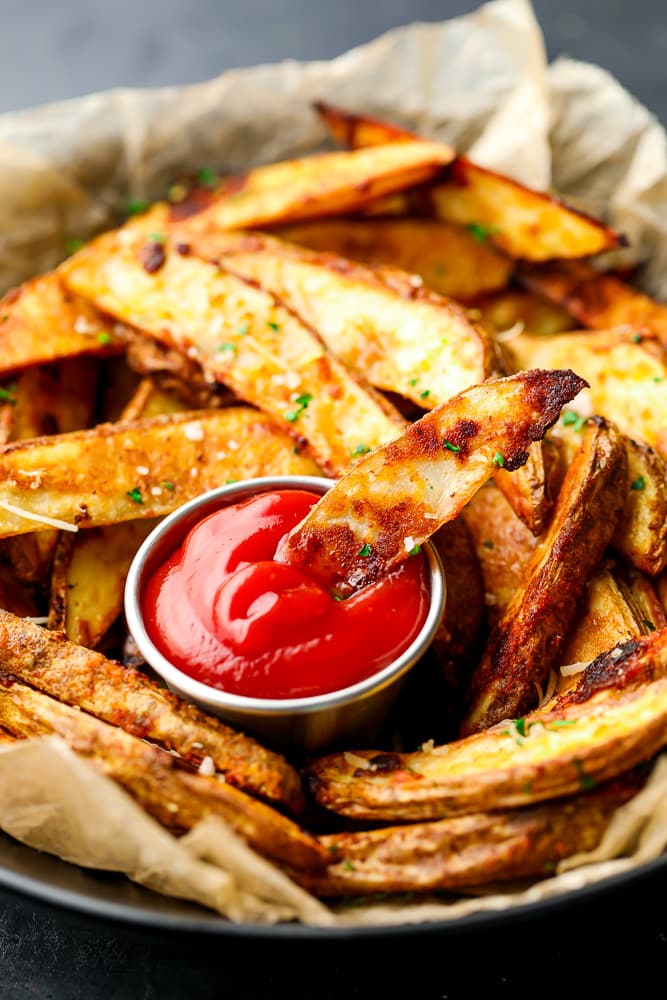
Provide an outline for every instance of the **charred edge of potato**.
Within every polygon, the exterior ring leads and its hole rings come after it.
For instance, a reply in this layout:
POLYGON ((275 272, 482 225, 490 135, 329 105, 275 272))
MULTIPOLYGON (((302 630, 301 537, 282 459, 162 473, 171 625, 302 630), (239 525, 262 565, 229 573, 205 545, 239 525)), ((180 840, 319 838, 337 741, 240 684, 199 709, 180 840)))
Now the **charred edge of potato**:
POLYGON ((598 419, 590 424, 583 438, 580 451, 568 471, 549 527, 526 571, 525 583, 493 630, 482 658, 473 676, 469 694, 469 706, 462 727, 464 735, 484 729, 506 718, 513 718, 534 708, 574 617, 590 573, 599 562, 612 536, 625 502, 627 475, 627 459, 622 437, 614 427, 598 419))
POLYGON ((554 711, 560 711, 570 705, 584 703, 603 691, 633 688, 644 685, 665 676, 667 666, 667 629, 662 629, 617 645, 612 649, 601 654, 589 664, 580 676, 576 685, 555 701, 552 707, 554 711))

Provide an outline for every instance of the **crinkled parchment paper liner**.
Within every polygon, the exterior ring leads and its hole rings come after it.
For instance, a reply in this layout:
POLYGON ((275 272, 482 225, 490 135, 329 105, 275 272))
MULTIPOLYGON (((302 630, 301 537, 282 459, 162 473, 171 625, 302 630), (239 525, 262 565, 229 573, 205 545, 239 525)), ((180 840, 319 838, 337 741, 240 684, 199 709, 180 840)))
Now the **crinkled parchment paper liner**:
MULTIPOLYGON (((667 157, 664 131, 656 119, 601 68, 563 59, 548 67, 540 31, 527 0, 496 0, 468 16, 439 24, 415 24, 393 31, 330 62, 288 63, 229 72, 214 80, 192 86, 139 91, 118 90, 0 117, 0 289, 5 289, 61 260, 67 238, 86 237, 117 222, 128 198, 157 198, 175 176, 209 165, 226 172, 327 147, 328 139, 310 107, 317 97, 404 124, 430 136, 449 140, 481 162, 538 187, 552 187, 576 204, 604 216, 631 238, 624 260, 642 264, 641 279, 648 290, 667 299, 667 157)), ((85 866, 125 872, 132 879, 162 893, 197 901, 237 921, 270 923, 294 918, 313 925, 394 923, 450 919, 481 910, 498 910, 567 892, 658 856, 667 846, 667 759, 661 761, 645 791, 617 814, 598 850, 570 861, 557 876, 529 886, 444 902, 432 898, 417 904, 361 906, 335 913, 317 902, 245 846, 219 821, 207 821, 178 841, 144 814, 124 792, 53 738, 16 744, 0 752, 0 826, 20 841, 85 866)))

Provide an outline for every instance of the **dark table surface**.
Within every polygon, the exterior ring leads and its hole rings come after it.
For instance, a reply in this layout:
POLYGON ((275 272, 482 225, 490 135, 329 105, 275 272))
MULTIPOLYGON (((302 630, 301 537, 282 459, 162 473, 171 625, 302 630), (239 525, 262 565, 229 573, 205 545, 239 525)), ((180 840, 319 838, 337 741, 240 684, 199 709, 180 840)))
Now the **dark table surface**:
MULTIPOLYGON (((416 1000, 557 992, 576 997, 614 987, 664 991, 664 968, 667 958, 666 871, 557 909, 476 931, 420 934, 378 941, 263 940, 153 932, 52 907, 32 897, 0 890, 0 997, 4 1000, 80 1000, 176 1000, 180 998, 240 997, 248 1000, 390 996, 400 993, 416 1000)), ((329 58, 388 29, 415 20, 439 20, 474 10, 477 4, 460 0, 340 0, 328 3, 299 0, 66 0, 54 4, 37 0, 0 0, 0 111, 17 109, 113 86, 150 86, 203 80, 231 67, 289 58, 329 58)), ((550 58, 563 53, 603 65, 667 123, 667 6, 663 0, 536 0, 534 6, 545 33, 550 58)))

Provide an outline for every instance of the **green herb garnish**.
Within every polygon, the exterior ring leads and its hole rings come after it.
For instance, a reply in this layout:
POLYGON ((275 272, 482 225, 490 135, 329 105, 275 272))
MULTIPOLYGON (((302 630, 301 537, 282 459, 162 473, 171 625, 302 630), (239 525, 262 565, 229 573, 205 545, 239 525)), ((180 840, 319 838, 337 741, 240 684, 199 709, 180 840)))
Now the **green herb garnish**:
POLYGON ((278 332, 280 329, 280 325, 277 323, 273 321, 267 321, 267 326, 273 330, 274 332, 278 332))
POLYGON ((490 539, 484 539, 482 543, 484 547, 488 549, 492 549, 494 548, 494 544, 492 540, 490 539))
POLYGON ((505 465, 505 460, 503 456, 500 452, 497 452, 493 459, 493 465, 497 467, 503 468, 505 465))
POLYGON ((132 499, 135 503, 139 504, 143 504, 143 500, 139 487, 135 487, 130 490, 126 491, 126 495, 132 499))
POLYGON ((413 556, 418 555, 421 551, 421 547, 419 544, 415 544, 408 552, 408 556, 413 556))
POLYGON ((640 476, 631 483, 631 489, 637 491, 643 491, 646 485, 646 481, 644 476, 640 476))
POLYGON ((572 410, 567 409, 563 411, 562 421, 565 426, 572 426, 575 432, 581 432, 587 421, 587 417, 581 416, 572 410))
POLYGON ((162 487, 170 491, 174 491, 175 489, 175 484, 171 481, 163 481, 161 485, 162 485, 162 487))
POLYGON ((426 389, 419 393, 420 397, 420 398, 424 399, 428 398, 430 394, 430 389, 426 389))
POLYGON ((126 203, 126 213, 129 215, 134 215, 143 213, 148 209, 149 205, 147 201, 140 199, 129 199, 126 203))
POLYGON ((460 446, 455 445, 446 439, 443 439, 442 444, 443 448, 448 450, 454 453, 459 453, 461 450, 460 446))
POLYGON ((84 241, 78 238, 72 238, 67 240, 65 244, 66 252, 69 254, 73 254, 77 251, 84 245, 84 241))
POLYGON ((230 351, 237 351, 237 345, 232 342, 224 342, 219 344, 217 348, 219 352, 230 351))
POLYGON ((498 227, 492 225, 488 225, 472 222, 467 227, 472 236, 479 242, 485 242, 492 235, 498 232, 498 227))
POLYGON ((372 547, 369 543, 365 543, 361 548, 357 554, 362 557, 369 557, 372 553, 372 547))
POLYGON ((356 447, 352 453, 353 456, 361 456, 369 453, 371 449, 367 445, 361 444, 356 447))
POLYGON ((285 414, 285 418, 290 422, 295 422, 303 411, 305 410, 314 397, 309 393, 305 393, 296 397, 295 401, 297 405, 297 408, 285 414))
POLYGON ((656 627, 654 623, 647 619, 642 619, 642 624, 651 632, 656 631, 656 627))
POLYGON ((217 184, 219 177, 218 173, 210 167, 204 167, 197 172, 197 179, 200 184, 207 187, 213 187, 217 184))
POLYGON ((106 331, 102 331, 97 335, 97 339, 100 344, 105 346, 111 343, 112 338, 110 334, 106 331))

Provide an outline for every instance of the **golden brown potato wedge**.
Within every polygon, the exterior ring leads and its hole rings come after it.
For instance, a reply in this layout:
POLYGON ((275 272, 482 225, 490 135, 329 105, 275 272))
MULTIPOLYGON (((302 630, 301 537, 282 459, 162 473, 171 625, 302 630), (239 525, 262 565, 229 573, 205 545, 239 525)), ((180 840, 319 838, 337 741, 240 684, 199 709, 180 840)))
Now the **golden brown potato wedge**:
MULTIPOLYGON (((436 177, 455 155, 454 151, 443 144, 419 141, 412 144, 388 143, 379 148, 313 155, 299 159, 283 161, 252 169, 244 175, 226 180, 211 196, 209 204, 189 218, 193 229, 212 222, 219 227, 228 229, 256 227, 274 223, 342 214, 356 210, 376 198, 406 189, 436 177)), ((188 208, 180 204, 174 214, 181 217, 188 208)))
POLYGON ((0 302, 0 378, 29 366, 56 361, 85 354, 106 355, 122 349, 123 341, 112 321, 102 316, 84 300, 69 292, 63 287, 57 274, 51 273, 32 280, 8 293, 0 302))
POLYGON ((516 469, 526 461, 529 443, 540 438, 557 418, 562 406, 580 390, 584 382, 570 371, 550 372, 533 371, 471 387, 410 425, 398 439, 366 456, 321 498, 301 524, 286 537, 282 557, 296 563, 308 563, 308 572, 345 594, 374 581, 414 551, 444 523, 453 519, 497 468, 516 469))
POLYGON ((55 700, 17 681, 13 682, 6 674, 0 692, 0 721, 15 736, 26 738, 55 734, 63 738, 76 753, 92 761, 101 771, 120 785, 148 812, 164 826, 177 832, 186 831, 208 816, 220 816, 257 851, 279 863, 297 868, 323 867, 329 859, 327 852, 313 837, 279 812, 216 777, 195 773, 166 751, 55 700))
POLYGON ((535 536, 539 535, 544 527, 550 510, 550 505, 547 501, 545 468, 541 441, 536 441, 529 447, 527 461, 516 474, 501 468, 494 472, 494 481, 520 519, 535 536))
POLYGON ((433 822, 379 828, 375 830, 324 835, 319 840, 332 856, 332 863, 320 872, 296 872, 294 878, 318 897, 355 897, 361 894, 452 890, 553 873, 559 861, 573 854, 595 849, 616 810, 640 791, 643 781, 634 771, 598 788, 556 803, 549 803, 501 812, 456 816, 433 822))
POLYGON ((182 255, 165 236, 165 242, 154 242, 143 218, 119 232, 102 235, 63 264, 65 282, 106 310, 158 340, 185 353, 201 365, 206 375, 229 386, 235 393, 273 416, 310 450, 323 470, 336 475, 352 463, 363 448, 372 448, 396 437, 403 422, 396 410, 372 392, 329 352, 311 330, 269 293, 193 255, 182 255), (159 247, 162 263, 157 270, 145 267, 141 259, 146 247, 159 247))
POLYGON ((303 454, 295 453, 294 441, 267 416, 245 406, 158 416, 135 422, 100 425, 90 430, 49 436, 5 446, 0 452, 0 538, 55 527, 77 529, 161 516, 193 497, 228 480, 246 479, 264 475, 318 474, 318 467, 303 454))
POLYGON ((576 328, 576 322, 566 310, 537 295, 526 290, 511 288, 472 299, 468 304, 483 326, 502 343, 525 331, 530 333, 549 335, 576 328))
POLYGON ((635 634, 645 635, 657 629, 661 629, 667 627, 667 620, 660 600, 653 582, 647 575, 630 565, 618 560, 615 564, 613 570, 614 577, 639 626, 638 630, 635 634))
POLYGON ((76 706, 90 715, 172 750, 197 767, 207 755, 211 757, 216 768, 224 774, 227 782, 298 812, 303 806, 301 782, 296 772, 283 758, 173 695, 141 673, 107 659, 98 653, 65 640, 61 634, 48 631, 3 611, 0 615, 0 654, 4 671, 63 703, 76 706))
POLYGON ((563 696, 563 707, 538 711, 446 745, 408 754, 367 751, 334 754, 312 762, 309 771, 312 791, 321 805, 340 814, 360 819, 406 822, 518 807, 590 790, 601 782, 616 777, 642 762, 649 760, 667 743, 667 630, 661 630, 605 654, 587 668, 574 691, 563 696))
POLYGON ((651 353, 635 341, 632 333, 620 330, 605 331, 569 332, 547 337, 524 334, 515 338, 504 346, 515 370, 537 367, 557 368, 567 364, 591 385, 588 398, 575 403, 574 410, 583 414, 596 413, 614 422, 625 435, 636 440, 643 440, 667 459, 667 364, 662 356, 651 353))
POLYGON ((427 287, 444 296, 460 299, 467 299, 505 288, 515 265, 510 259, 494 251, 491 245, 476 239, 466 227, 420 218, 357 219, 346 218, 323 220, 282 228, 276 233, 280 238, 309 248, 314 251, 330 253, 366 264, 373 268, 392 267, 420 276, 427 287))
POLYGON ((488 484, 473 496, 461 514, 471 534, 482 573, 484 588, 484 599, 488 621, 492 625, 504 614, 521 586, 536 544, 536 538, 516 515, 499 489, 492 484, 488 484))
MULTIPOLYGON (((488 239, 511 256, 535 261, 552 259, 585 257, 619 245, 621 237, 598 220, 584 214, 550 194, 531 189, 508 177, 478 165, 461 155, 454 159, 443 180, 432 185, 429 190, 429 203, 435 218, 470 226, 479 239, 488 239)), ((413 133, 365 116, 355 115, 319 102, 315 108, 333 136, 353 149, 372 147, 377 144, 415 141, 419 138, 413 133)))
POLYGON ((227 233, 212 226, 196 233, 192 239, 192 251, 221 264, 224 268, 261 285, 301 317, 319 335, 332 353, 374 386, 397 393, 428 410, 471 385, 479 383, 490 374, 493 359, 487 336, 469 320, 463 308, 414 283, 412 276, 397 270, 382 274, 343 258, 314 252, 263 234, 227 233))
POLYGON ((142 542, 158 522, 154 518, 98 527, 75 535, 62 531, 56 552, 50 590, 49 629, 62 629, 70 640, 89 648, 96 648, 122 610, 125 580, 132 560, 142 542))
POLYGON ((519 273, 520 281, 554 303, 564 308, 584 326, 605 330, 625 326, 640 335, 654 336, 667 347, 667 307, 635 289, 615 274, 598 272, 588 263, 560 261, 538 266, 530 265, 522 266, 519 273))
POLYGON ((462 727, 462 734, 470 734, 536 708, 576 611, 590 575, 598 564, 614 532, 625 501, 627 485, 627 459, 622 437, 614 427, 599 420, 586 429, 579 452, 568 470, 550 524, 526 568, 522 584, 490 635, 484 653, 473 674, 469 692, 469 703, 462 727))

